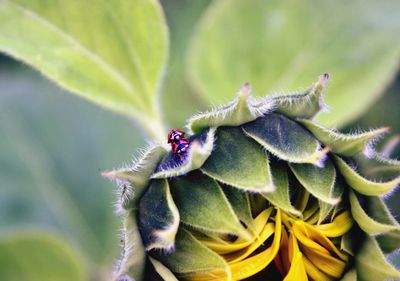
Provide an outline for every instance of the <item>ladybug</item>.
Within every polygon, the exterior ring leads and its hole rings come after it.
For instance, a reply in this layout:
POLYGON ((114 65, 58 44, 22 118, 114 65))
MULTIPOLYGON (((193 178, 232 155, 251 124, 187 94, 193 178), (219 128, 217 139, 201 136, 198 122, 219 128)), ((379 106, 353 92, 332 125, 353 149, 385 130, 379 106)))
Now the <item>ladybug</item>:
POLYGON ((189 147, 190 141, 184 137, 185 133, 184 131, 177 129, 172 129, 168 134, 168 143, 171 143, 171 147, 173 154, 179 156, 181 159, 182 154, 186 152, 187 151, 189 147))
POLYGON ((172 129, 168 134, 168 143, 172 143, 178 141, 185 138, 184 137, 185 132, 181 130, 177 129, 172 129))

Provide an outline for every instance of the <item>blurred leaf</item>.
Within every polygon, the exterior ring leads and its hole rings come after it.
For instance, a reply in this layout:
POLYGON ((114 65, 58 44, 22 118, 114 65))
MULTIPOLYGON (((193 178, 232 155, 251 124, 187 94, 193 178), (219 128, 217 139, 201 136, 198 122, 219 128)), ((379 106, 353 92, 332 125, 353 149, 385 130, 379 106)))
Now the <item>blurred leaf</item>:
POLYGON ((244 82, 250 82, 254 87, 255 92, 262 95, 273 90, 294 89, 307 86, 317 75, 327 72, 333 75, 325 98, 331 110, 330 114, 325 114, 318 117, 319 121, 327 125, 342 125, 357 117, 375 101, 392 78, 399 66, 400 40, 398 33, 400 26, 400 19, 397 12, 400 6, 398 1, 358 0, 349 2, 344 0, 327 2, 314 0, 302 1, 287 0, 283 1, 245 0, 236 1, 222 0, 213 3, 200 22, 198 32, 194 35, 189 57, 190 78, 196 88, 211 102, 220 103, 232 97, 237 87, 244 82))
POLYGON ((0 3, 0 50, 31 65, 67 89, 105 107, 135 118, 146 126, 153 120, 157 121, 157 98, 168 50, 167 30, 161 9, 157 1, 141 0, 124 0, 112 2, 99 0, 77 1, 5 0, 0 3))
POLYGON ((97 269, 94 280, 100 280, 109 274, 112 269, 112 262, 118 254, 118 245, 117 230, 120 224, 118 218, 113 212, 112 203, 115 199, 112 185, 101 177, 99 170, 119 166, 124 161, 128 162, 136 148, 143 146, 144 142, 138 131, 129 122, 86 102, 61 91, 35 73, 22 68, 7 66, 6 71, 0 66, 0 147, 0 228, 9 229, 27 224, 44 226, 61 231, 66 237, 81 247, 83 253, 88 256, 97 269))
POLYGON ((162 105, 169 123, 175 127, 183 127, 184 121, 195 113, 206 108, 207 104, 203 103, 196 91, 191 88, 185 77, 185 52, 195 25, 208 4, 210 0, 169 0, 160 2, 163 6, 170 31, 171 46, 168 68, 165 79, 165 86, 164 93, 162 97, 162 105))
POLYGON ((0 279, 6 281, 68 281, 72 280, 77 281, 84 281, 88 280, 87 270, 85 262, 79 254, 65 241, 56 236, 43 232, 33 232, 16 233, 10 234, 0 238, 0 279))

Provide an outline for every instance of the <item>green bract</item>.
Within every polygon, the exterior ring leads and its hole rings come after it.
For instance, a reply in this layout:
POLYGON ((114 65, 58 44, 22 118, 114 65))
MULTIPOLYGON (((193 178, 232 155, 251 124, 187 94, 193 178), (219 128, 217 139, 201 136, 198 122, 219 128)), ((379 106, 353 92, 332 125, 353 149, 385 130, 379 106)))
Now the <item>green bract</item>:
POLYGON ((191 134, 189 152, 178 155, 164 149, 162 145, 152 144, 134 166, 103 173, 118 184, 118 206, 124 217, 124 252, 114 280, 250 280, 266 276, 271 280, 381 280, 400 277, 400 273, 387 262, 383 254, 396 250, 400 244, 400 227, 380 197, 397 187, 400 182, 400 163, 394 160, 385 159, 375 152, 370 144, 388 130, 384 128, 357 134, 343 134, 323 127, 311 120, 325 107, 321 94, 329 75, 325 74, 304 93, 258 99, 252 98, 250 85, 244 85, 233 102, 188 119, 187 127, 191 134))

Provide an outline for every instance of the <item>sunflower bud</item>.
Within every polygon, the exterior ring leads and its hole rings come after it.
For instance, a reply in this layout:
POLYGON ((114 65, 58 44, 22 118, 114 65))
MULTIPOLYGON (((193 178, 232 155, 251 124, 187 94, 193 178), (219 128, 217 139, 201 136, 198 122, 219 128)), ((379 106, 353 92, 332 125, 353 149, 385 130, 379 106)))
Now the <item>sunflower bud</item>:
MULTIPOLYGON (((387 262, 384 255, 398 249, 400 241, 400 227, 380 197, 397 187, 400 182, 400 162, 387 159, 373 150, 372 143, 389 129, 382 128, 356 134, 345 134, 325 128, 311 120, 326 107, 321 94, 329 76, 325 74, 305 92, 255 99, 248 84, 244 85, 233 102, 192 117, 186 122, 190 136, 184 141, 190 145, 182 151, 176 148, 170 151, 165 150, 162 145, 152 144, 134 166, 102 173, 117 183, 119 196, 117 205, 124 218, 124 244, 123 255, 114 280, 235 280, 381 280, 400 278, 400 273, 387 262)), ((179 131, 178 137, 183 137, 183 133, 179 131)))

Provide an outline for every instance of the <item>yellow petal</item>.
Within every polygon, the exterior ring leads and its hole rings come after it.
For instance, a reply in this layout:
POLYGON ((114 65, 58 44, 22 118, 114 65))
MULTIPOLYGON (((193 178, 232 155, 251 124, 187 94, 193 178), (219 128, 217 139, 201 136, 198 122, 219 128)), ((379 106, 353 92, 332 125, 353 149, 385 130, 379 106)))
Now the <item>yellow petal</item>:
POLYGON ((281 237, 282 230, 281 221, 281 211, 277 208, 275 227, 275 233, 273 241, 270 247, 262 252, 244 260, 236 263, 229 264, 231 269, 233 280, 241 280, 249 277, 254 275, 262 270, 268 266, 278 253, 281 237))
POLYGON ((268 223, 260 234, 260 237, 249 246, 242 251, 228 255, 224 256, 225 259, 230 263, 234 263, 243 260, 249 256, 263 244, 270 236, 274 234, 275 228, 274 224, 272 223, 268 223))
POLYGON ((217 241, 202 240, 200 239, 201 242, 208 247, 219 254, 225 254, 234 252, 245 248, 255 243, 255 240, 258 239, 262 232, 265 227, 273 208, 268 208, 260 213, 254 220, 255 233, 253 233, 252 239, 248 240, 243 238, 239 238, 235 241, 231 243, 221 243, 217 241))
POLYGON ((353 225, 354 222, 351 216, 349 211, 346 211, 342 213, 338 215, 337 215, 331 223, 317 225, 316 228, 323 234, 328 237, 338 237, 343 235, 349 231, 353 225))
POLYGON ((293 233, 299 241, 300 248, 304 255, 322 272, 330 276, 337 278, 341 276, 345 269, 348 258, 347 255, 339 251, 333 243, 317 229, 314 227, 302 222, 296 222, 293 226, 293 233))
POLYGON ((309 275, 312 280, 323 281, 331 281, 335 280, 335 279, 324 273, 319 270, 304 254, 303 256, 303 260, 306 270, 307 274, 309 275))
POLYGON ((282 236, 280 244, 280 248, 278 253, 275 259, 275 263, 282 276, 285 276, 289 270, 290 266, 290 262, 288 254, 288 236, 287 232, 284 227, 283 229, 282 227, 282 236))
POLYGON ((302 258, 303 256, 299 249, 296 238, 294 235, 290 235, 289 240, 289 256, 292 257, 291 261, 291 265, 288 273, 284 279, 284 281, 308 281, 308 279, 304 263, 302 258))

